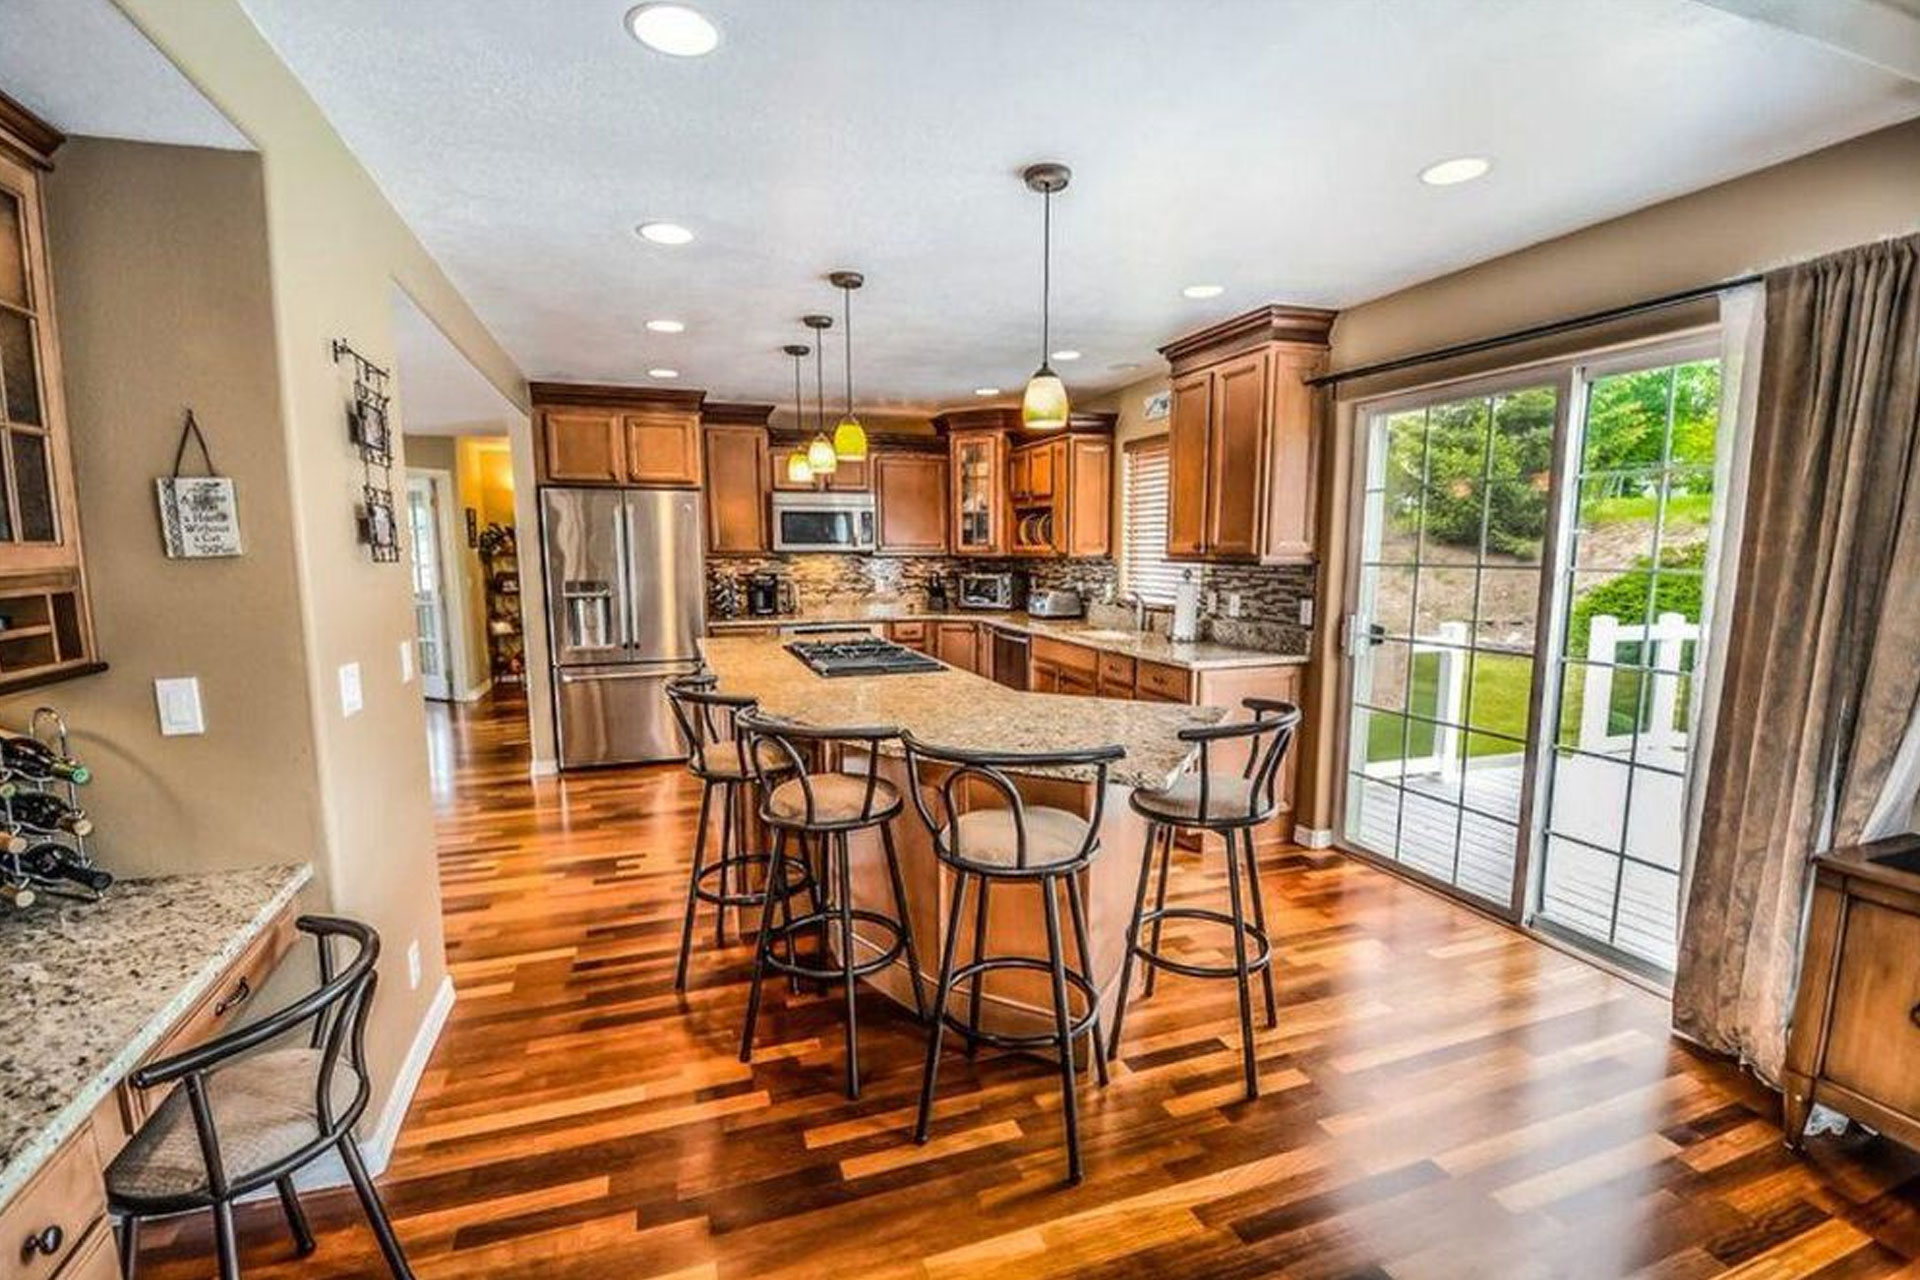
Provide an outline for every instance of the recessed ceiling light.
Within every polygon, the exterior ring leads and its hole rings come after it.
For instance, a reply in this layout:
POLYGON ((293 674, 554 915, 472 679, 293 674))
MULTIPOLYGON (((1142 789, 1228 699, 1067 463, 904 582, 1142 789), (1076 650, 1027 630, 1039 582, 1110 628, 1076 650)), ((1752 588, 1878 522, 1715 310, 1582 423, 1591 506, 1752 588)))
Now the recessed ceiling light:
POLYGON ((1068 349, 1050 352, 1050 360, 1066 362, 1077 360, 1081 358, 1081 351, 1068 349))
POLYGON ((1468 182, 1484 176, 1490 170, 1490 161, 1482 157, 1460 157, 1435 163, 1422 170, 1418 176, 1425 184, 1436 186, 1448 186, 1468 182))
POLYGON ((654 243, 673 246, 683 245, 695 239, 693 233, 685 227, 676 223, 661 221, 650 221, 638 225, 637 232, 643 238, 654 243))
POLYGON ((1140 362, 1134 361, 1123 361, 1110 364, 1109 369, 1115 371, 1127 371, 1139 369, 1141 366, 1140 362))
POLYGON ((645 322, 645 328, 653 332, 667 334, 675 334, 683 332, 686 324, 677 320, 665 319, 655 319, 645 322))
POLYGON ((653 368, 648 370, 648 376, 657 379, 677 379, 680 375, 678 370, 670 368, 653 368))
POLYGON ((633 7, 626 16, 627 27, 634 37, 658 52, 679 57, 694 57, 710 53, 719 43, 719 31, 709 20, 693 8, 676 3, 647 3, 633 7))
POLYGON ((996 387, 979 387, 974 389, 973 395, 984 397, 991 397, 1001 394, 1001 389, 996 387))
POLYGON ((1224 292, 1224 286, 1216 284, 1194 284, 1185 287, 1182 291, 1183 296, 1190 299, 1206 299, 1218 296, 1224 292))

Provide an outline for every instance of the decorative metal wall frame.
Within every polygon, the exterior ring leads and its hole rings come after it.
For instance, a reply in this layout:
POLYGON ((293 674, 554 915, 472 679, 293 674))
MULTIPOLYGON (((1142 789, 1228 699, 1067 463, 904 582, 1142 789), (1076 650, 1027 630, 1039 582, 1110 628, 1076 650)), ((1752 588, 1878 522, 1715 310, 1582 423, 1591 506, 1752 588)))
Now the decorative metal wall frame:
POLYGON ((334 362, 351 361, 353 372, 352 397, 347 406, 348 433, 363 463, 363 497, 356 514, 359 536, 376 562, 395 562, 401 558, 392 489, 393 437, 390 416, 390 372, 360 354, 344 340, 336 339, 331 346, 334 362), (373 472, 376 467, 382 472, 376 484, 373 472))

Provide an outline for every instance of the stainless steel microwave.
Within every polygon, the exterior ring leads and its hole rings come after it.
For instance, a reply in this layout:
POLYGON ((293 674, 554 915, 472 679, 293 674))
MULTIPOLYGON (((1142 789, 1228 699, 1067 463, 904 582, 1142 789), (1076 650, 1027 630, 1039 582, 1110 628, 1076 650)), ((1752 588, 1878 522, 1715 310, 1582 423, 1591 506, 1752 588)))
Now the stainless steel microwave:
POLYGON ((817 552, 871 552, 876 547, 876 508, 871 493, 840 492, 777 493, 772 496, 773 548, 780 551, 817 552))
POLYGON ((958 603, 961 608, 972 609, 1011 610, 1016 607, 1018 585, 1014 573, 982 573, 962 572, 958 579, 958 603))

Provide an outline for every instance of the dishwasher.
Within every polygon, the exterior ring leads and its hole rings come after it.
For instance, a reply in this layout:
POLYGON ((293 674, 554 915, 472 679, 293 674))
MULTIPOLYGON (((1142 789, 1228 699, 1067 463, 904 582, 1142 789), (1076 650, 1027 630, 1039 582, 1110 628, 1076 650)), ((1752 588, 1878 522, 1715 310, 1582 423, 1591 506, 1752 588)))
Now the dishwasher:
POLYGON ((1009 630, 991 626, 992 642, 992 669, 994 679, 1005 686, 1022 690, 1028 689, 1029 639, 1024 633, 1009 630))

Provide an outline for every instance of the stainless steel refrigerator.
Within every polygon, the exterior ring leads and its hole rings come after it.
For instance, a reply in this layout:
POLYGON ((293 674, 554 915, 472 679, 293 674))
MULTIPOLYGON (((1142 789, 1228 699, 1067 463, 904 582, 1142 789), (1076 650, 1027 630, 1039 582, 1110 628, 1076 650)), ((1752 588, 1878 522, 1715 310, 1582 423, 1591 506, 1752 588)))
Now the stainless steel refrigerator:
POLYGON ((540 492, 558 746, 561 768, 673 759, 683 753, 664 691, 667 681, 699 669, 698 640, 704 630, 703 544, 698 493, 692 491, 546 488, 540 492))

